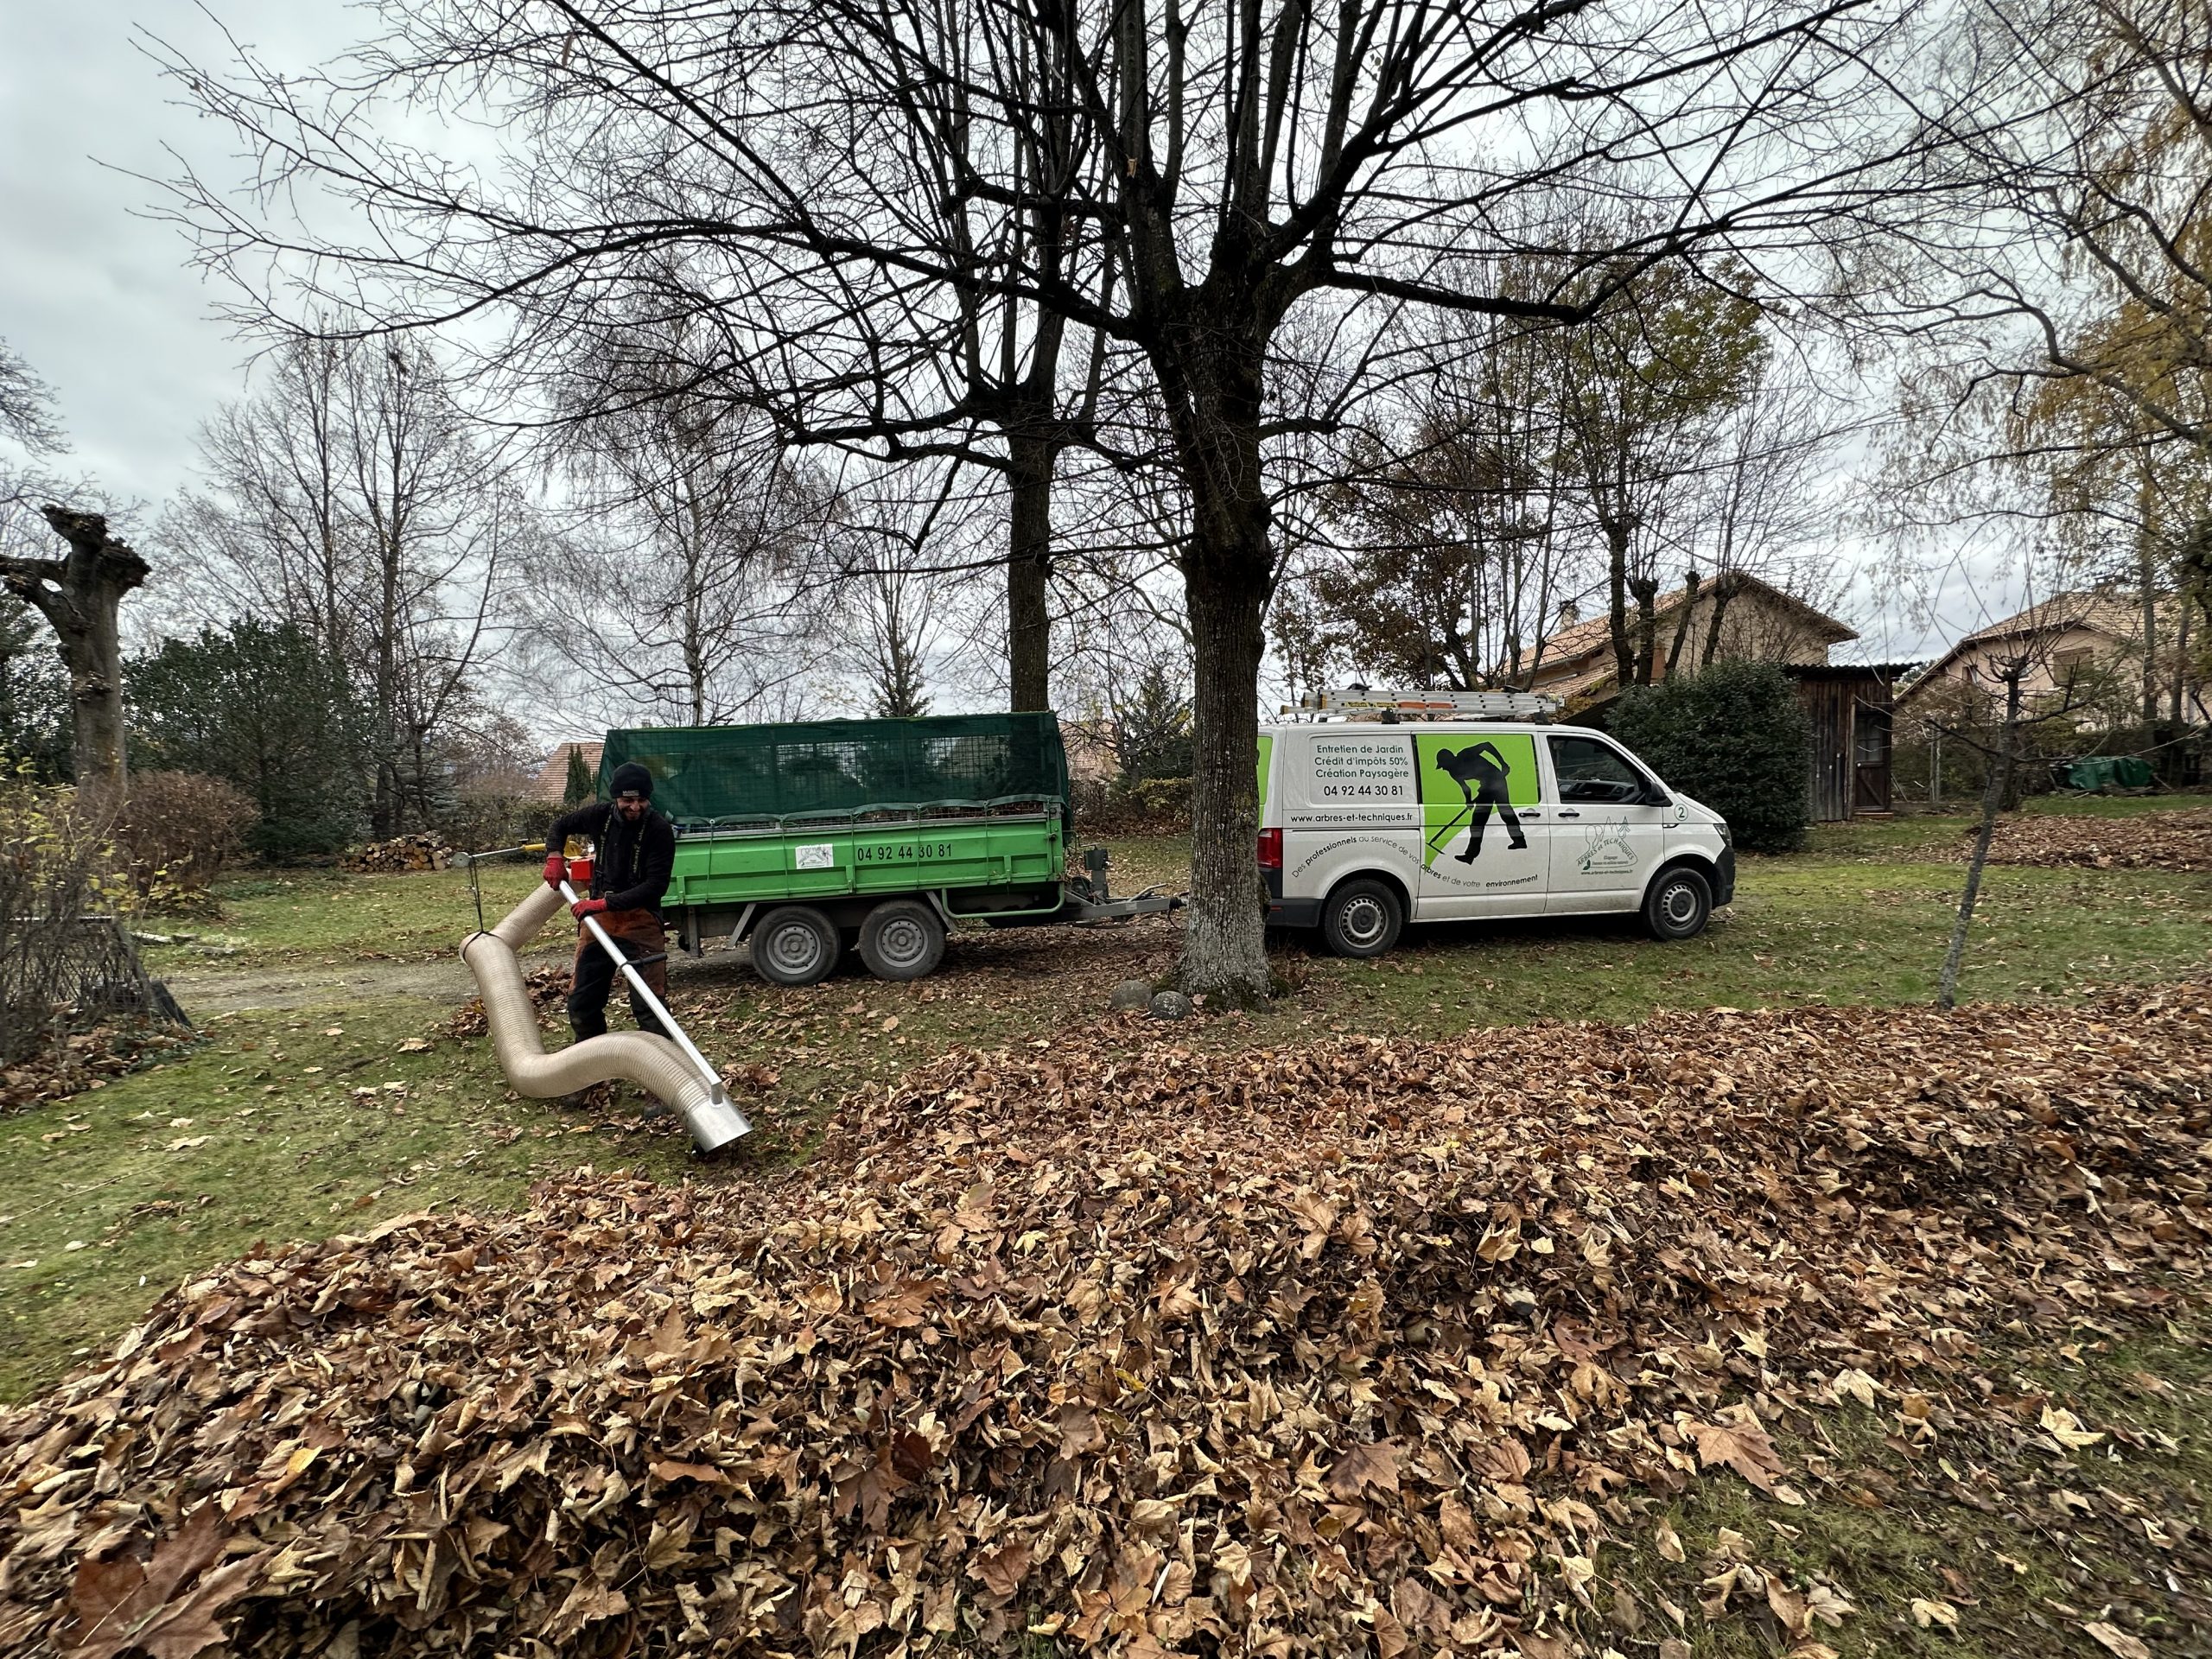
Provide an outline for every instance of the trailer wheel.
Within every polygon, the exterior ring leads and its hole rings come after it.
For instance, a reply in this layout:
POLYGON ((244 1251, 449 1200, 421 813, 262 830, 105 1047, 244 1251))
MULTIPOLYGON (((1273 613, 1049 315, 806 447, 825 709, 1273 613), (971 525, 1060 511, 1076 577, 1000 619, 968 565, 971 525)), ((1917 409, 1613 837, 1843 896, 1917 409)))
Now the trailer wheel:
POLYGON ((777 908, 764 917, 750 935, 753 968, 765 978, 785 986, 803 987, 818 982, 833 970, 842 950, 838 930, 823 912, 810 906, 792 906, 777 908))
POLYGON ((946 938, 942 920, 930 905, 915 899, 892 899, 880 904, 868 912, 861 927, 858 950, 864 963, 877 978, 893 982, 917 979, 933 971, 942 961, 946 938))

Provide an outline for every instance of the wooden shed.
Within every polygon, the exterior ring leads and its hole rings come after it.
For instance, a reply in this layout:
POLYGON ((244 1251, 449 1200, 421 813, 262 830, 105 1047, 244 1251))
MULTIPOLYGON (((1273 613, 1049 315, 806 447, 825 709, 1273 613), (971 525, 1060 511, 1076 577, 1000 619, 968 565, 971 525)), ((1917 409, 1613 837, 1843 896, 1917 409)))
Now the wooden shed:
POLYGON ((1891 728, 1894 687, 1903 664, 1841 665, 1786 665, 1812 723, 1812 748, 1808 785, 1809 814, 1817 822, 1839 822, 1866 814, 1888 814, 1891 810, 1891 728))

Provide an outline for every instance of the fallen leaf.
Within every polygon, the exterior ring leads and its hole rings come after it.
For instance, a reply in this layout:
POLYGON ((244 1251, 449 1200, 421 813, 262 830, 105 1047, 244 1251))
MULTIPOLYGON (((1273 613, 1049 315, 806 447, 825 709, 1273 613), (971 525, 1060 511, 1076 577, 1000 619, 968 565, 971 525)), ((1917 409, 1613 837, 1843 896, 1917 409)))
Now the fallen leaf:
POLYGON ((1916 1626, 1924 1630, 1939 1625, 1947 1631, 1955 1630, 1958 1617, 1957 1611, 1951 1604, 1940 1599, 1913 1598, 1910 1603, 1910 1612, 1916 1626))
POLYGON ((2100 1432, 2087 1431, 2071 1411, 2055 1408, 2045 1402, 2040 1415, 2041 1426, 2067 1449, 2080 1449, 2097 1443, 2106 1437, 2100 1432))
POLYGON ((1398 1491, 1398 1459, 1395 1446, 1389 1440, 1354 1445, 1341 1453, 1331 1468, 1327 1478, 1328 1490, 1344 1498, 1357 1498, 1363 1489, 1391 1493, 1398 1491))
POLYGON ((1684 1426, 1696 1441, 1700 1466, 1708 1467, 1725 1464, 1761 1491, 1772 1491, 1774 1480, 1785 1468, 1764 1428, 1741 1421, 1725 1423, 1689 1422, 1684 1426))
POLYGON ((2139 1638, 2106 1622, 2091 1622, 2082 1626, 2086 1634, 2120 1659, 2152 1659, 2153 1650, 2139 1638))

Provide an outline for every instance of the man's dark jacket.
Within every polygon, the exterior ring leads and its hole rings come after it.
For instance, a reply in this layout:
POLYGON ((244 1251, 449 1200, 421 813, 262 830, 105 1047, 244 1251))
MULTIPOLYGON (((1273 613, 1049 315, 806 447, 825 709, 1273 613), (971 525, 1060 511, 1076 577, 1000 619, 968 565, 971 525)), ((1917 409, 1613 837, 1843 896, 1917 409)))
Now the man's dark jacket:
POLYGON ((590 891, 592 896, 605 898, 611 910, 652 909, 657 914, 672 871, 675 837, 670 820, 649 808, 632 825, 609 803, 588 804, 556 819, 548 832, 546 846, 557 851, 570 836, 591 837, 597 849, 590 891))

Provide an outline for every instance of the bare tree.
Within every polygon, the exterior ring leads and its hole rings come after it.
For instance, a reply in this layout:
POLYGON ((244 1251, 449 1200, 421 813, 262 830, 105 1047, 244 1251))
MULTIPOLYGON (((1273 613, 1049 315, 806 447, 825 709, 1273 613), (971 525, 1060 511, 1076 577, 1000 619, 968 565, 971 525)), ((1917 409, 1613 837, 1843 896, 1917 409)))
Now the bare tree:
POLYGON ((1716 448, 1732 415, 1755 385, 1769 346, 1757 307, 1748 299, 1699 283, 1679 267, 1650 272, 1567 343, 1558 399, 1562 460, 1584 522, 1597 541, 1618 685, 1648 684, 1662 674, 1657 604, 1668 565, 1687 554, 1716 448))
MULTIPOLYGON (((1344 455, 1344 475, 1320 498, 1327 544, 1317 543, 1294 572, 1311 604, 1311 618, 1333 634, 1335 648, 1364 675, 1388 682, 1469 689, 1491 683, 1522 684, 1536 665, 1544 633, 1563 601, 1582 598, 1592 584, 1572 537, 1561 533, 1560 510, 1566 491, 1559 399, 1567 344, 1560 334, 1458 313, 1415 312, 1400 358, 1408 378, 1380 419, 1344 455)), ((1301 628, 1295 619, 1278 632, 1278 648, 1294 647, 1301 628)))
POLYGON ((1943 735, 1980 753, 1986 766, 1977 828, 1961 894, 1939 979, 1937 1005, 1947 1009, 1955 1006, 1958 983, 1970 929, 2000 811, 2012 802, 2012 792, 2027 741, 2037 728, 2064 721, 2093 700, 2095 671, 2060 668, 2052 658, 2062 628, 2031 627, 2011 641, 1989 665, 1989 684, 1973 690, 1956 720, 1929 719, 1929 724, 1943 735), (2033 675, 2053 679, 2056 689, 2045 696, 2031 697, 2024 683, 2033 675))
POLYGON ((2212 269, 2204 263, 2201 231, 2212 212, 2212 16, 2190 0, 1985 0, 1961 10, 1943 66, 1942 118, 1960 137, 1936 159, 1947 185, 1897 226, 1920 259, 1896 264, 1902 319, 1948 346, 1962 382, 2008 384, 2028 392, 2050 380, 2087 379, 2141 412, 2140 443, 2202 446, 2212 438, 2212 410, 2202 397, 2202 373, 2212 365, 2212 269))
POLYGON ((544 542, 545 556, 532 565, 522 607, 537 643, 558 665, 631 702, 647 717, 718 724, 756 715, 771 692, 804 673, 823 607, 809 593, 835 511, 835 489, 822 471, 785 447, 764 412, 698 390, 692 324, 650 319, 573 365, 558 404, 571 414, 550 429, 569 484, 570 533, 544 542))
POLYGON ((209 258, 235 273, 281 248, 286 280, 369 305, 383 327, 429 326, 496 308, 513 321, 508 363, 572 347, 640 264, 682 248, 697 307, 721 321, 734 360, 804 388, 805 432, 935 409, 939 340, 966 327, 978 297, 1013 298, 1106 340, 1142 373, 1162 429, 1127 457, 1167 466, 1187 505, 1188 532, 1177 549, 1197 669, 1194 889, 1181 973, 1189 988, 1233 1001, 1268 993, 1254 841, 1256 681, 1278 562, 1270 448, 1325 416, 1286 404, 1285 339, 1332 340, 1363 361, 1358 336, 1406 304, 1580 324, 1651 269, 1711 246, 1751 259, 1860 215, 1891 148, 1880 57, 1901 14, 1858 0, 1751 0, 1675 11, 1534 4, 1491 13, 1458 0, 1351 0, 1327 15, 1306 0, 1167 4, 1083 0, 1047 7, 563 0, 522 10, 488 0, 387 5, 387 37, 338 79, 290 80, 249 64, 229 75, 176 65, 189 95, 257 143, 271 208, 312 183, 359 208, 376 234, 345 245, 243 212, 226 191, 185 181, 182 213, 206 234, 209 258), (507 167, 459 172, 370 128, 378 92, 498 104, 509 115, 507 167), (1516 200, 1557 191, 1647 198, 1646 225, 1597 250, 1516 200), (1562 257, 1557 290, 1523 298, 1460 281, 1461 251, 1507 242, 1562 257), (949 217, 1052 226, 1052 236, 947 238, 949 217))
POLYGON ((41 510, 48 524, 68 547, 62 557, 0 556, 0 585, 41 613, 54 631, 70 682, 74 778, 79 788, 111 803, 120 801, 128 785, 119 612, 122 599, 145 582, 150 569, 128 544, 110 534, 105 516, 48 505, 41 510))
POLYGON ((54 408, 54 392, 5 342, 0 340, 0 437, 21 451, 24 464, 12 467, 0 455, 0 588, 45 619, 68 677, 73 773, 79 786, 93 795, 118 803, 128 784, 118 609, 124 597, 143 584, 149 569, 128 544, 111 534, 105 514, 52 505, 52 497, 87 488, 64 485, 40 471, 37 463, 67 448, 54 408), (67 551, 55 557, 44 531, 62 538, 67 551), (34 520, 30 504, 45 497, 34 520))
MULTIPOLYGON (((54 412, 54 391, 33 372, 27 361, 3 340, 0 340, 0 437, 16 445, 31 457, 57 454, 66 448, 66 440, 54 412)), ((5 472, 0 472, 0 504, 16 499, 21 486, 5 472)))
POLYGON ((276 354, 264 391, 219 414, 201 433, 202 491, 187 493, 167 519, 166 532, 197 578, 190 601, 213 622, 242 612, 296 621, 357 678, 371 715, 370 749, 362 764, 374 832, 382 836, 429 820, 435 810, 437 732, 463 705, 504 625, 500 613, 511 574, 540 532, 535 514, 446 390, 436 361, 421 341, 359 343, 300 340, 276 354))

